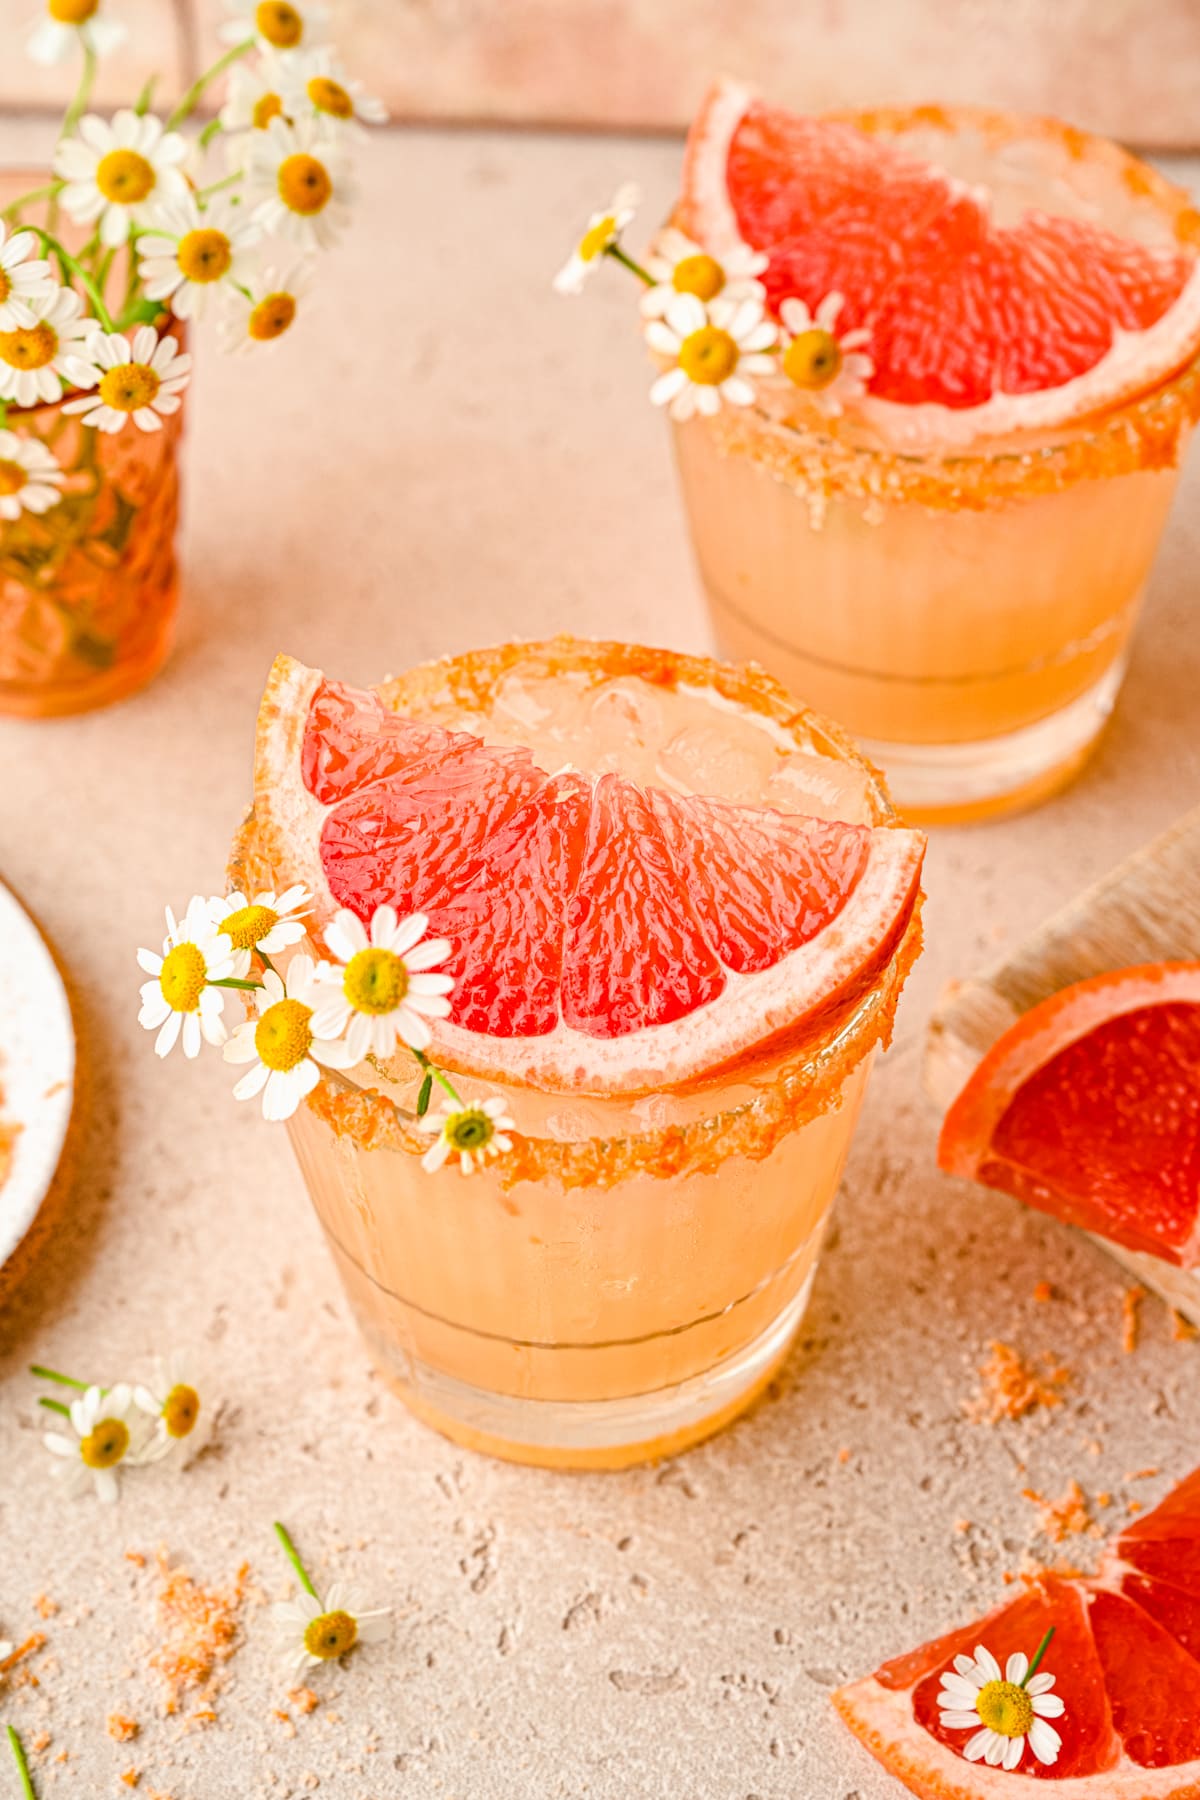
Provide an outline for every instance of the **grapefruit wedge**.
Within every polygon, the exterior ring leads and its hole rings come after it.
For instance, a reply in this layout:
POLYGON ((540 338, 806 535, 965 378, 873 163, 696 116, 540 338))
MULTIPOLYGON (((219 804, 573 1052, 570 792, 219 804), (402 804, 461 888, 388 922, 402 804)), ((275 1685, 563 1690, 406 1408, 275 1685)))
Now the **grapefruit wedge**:
MULTIPOLYGON (((814 817, 636 782, 614 768, 576 768, 444 721, 392 710, 396 692, 352 688, 282 656, 274 667, 260 719, 254 820, 273 869, 309 885, 325 918, 345 906, 366 920, 379 903, 428 914, 433 932, 451 939, 452 1012, 437 1028, 438 1053, 459 1070, 538 1081, 553 1088, 617 1092, 686 1082, 810 1025, 868 992, 904 937, 917 903, 924 839, 898 827, 814 817)), ((614 656, 627 659, 620 703, 638 705, 637 659, 657 658, 651 698, 676 680, 695 679, 720 667, 685 657, 560 641, 554 683, 601 683, 614 656)), ((731 703, 713 691, 709 732, 732 731, 731 703)), ((782 762, 786 733, 775 723, 767 754, 782 762)))
POLYGON ((1123 1246, 1189 1269, 1200 1265, 1200 963, 1150 964, 1107 973, 1066 988, 1025 1014, 988 1052, 946 1115, 937 1152, 941 1168, 1000 1190, 1123 1246))
POLYGON ((874 1675, 844 1687, 833 1696, 839 1714, 870 1751, 921 1800, 1028 1800, 1053 1793, 1063 1800, 1200 1800, 1200 1470, 1182 1482, 1159 1507, 1115 1538, 1095 1579, 1069 1580, 1050 1575, 1026 1582, 1018 1596, 991 1614, 883 1665, 874 1675), (959 1655, 972 1656, 981 1644, 1003 1665, 1012 1653, 1032 1655, 1051 1626, 1055 1630, 1044 1661, 1066 1710, 1052 1722, 1062 1741, 1056 1762, 1043 1766, 1026 1746, 1019 1765, 1011 1771, 967 1760, 963 1752, 972 1732, 945 1727, 938 1704, 941 1681, 959 1655))
POLYGON ((800 117, 767 104, 742 85, 725 80, 709 92, 690 131, 677 223, 718 260, 745 246, 770 258, 763 278, 772 310, 794 295, 814 309, 831 292, 844 296, 836 330, 866 328, 875 369, 865 410, 896 434, 991 434, 1063 423, 1150 387, 1188 360, 1200 345, 1199 219, 1186 194, 1112 145, 1054 123, 960 108, 878 112, 851 119, 800 117))

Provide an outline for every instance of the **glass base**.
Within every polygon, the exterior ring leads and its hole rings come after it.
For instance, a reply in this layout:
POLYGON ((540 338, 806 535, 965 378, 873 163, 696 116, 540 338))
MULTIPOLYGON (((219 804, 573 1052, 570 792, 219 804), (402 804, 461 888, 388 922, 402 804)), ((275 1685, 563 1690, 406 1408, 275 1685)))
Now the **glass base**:
POLYGON ((1023 810, 1048 799, 1074 778, 1092 753, 1110 716, 1124 676, 1127 658, 1119 657, 1096 684, 1068 706, 1049 717, 1013 733, 970 742, 943 744, 898 743, 862 737, 857 740, 866 755, 884 770, 893 801, 907 820, 926 824, 965 823, 1023 810))
POLYGON ((368 1329, 364 1335, 379 1369, 416 1417, 459 1444, 503 1460, 558 1469, 619 1469, 676 1455, 733 1422, 761 1394, 784 1362, 808 1304, 816 1266, 803 1286, 766 1332, 710 1371, 666 1388, 604 1401, 573 1402, 536 1400, 481 1389, 400 1354, 394 1344, 368 1329))

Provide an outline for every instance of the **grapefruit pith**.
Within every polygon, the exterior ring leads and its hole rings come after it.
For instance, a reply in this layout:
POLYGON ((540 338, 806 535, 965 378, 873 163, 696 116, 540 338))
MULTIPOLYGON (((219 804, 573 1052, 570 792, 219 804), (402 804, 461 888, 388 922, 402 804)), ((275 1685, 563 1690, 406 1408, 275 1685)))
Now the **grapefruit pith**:
POLYGON ((1200 1267, 1200 963, 1162 963, 1117 970, 1068 987, 1023 1015, 992 1047, 946 1114, 937 1155, 943 1169, 1013 1194, 1027 1203, 1131 1249, 1186 1267, 1200 1267))
MULTIPOLYGON (((615 1093, 684 1081, 718 1068, 868 991, 906 934, 917 901, 924 839, 903 828, 822 818, 635 782, 617 770, 542 767, 526 748, 487 743, 481 735, 390 710, 378 691, 349 688, 284 657, 276 662, 260 719, 255 812, 273 863, 311 886, 325 915, 344 905, 365 918, 381 903, 428 914, 433 932, 451 939, 452 1011, 437 1033, 439 1052, 457 1068, 615 1093)), ((593 673, 612 648, 563 642, 563 670, 593 673)), ((729 716, 714 708, 713 730, 729 716)))
POLYGON ((989 1615, 883 1665, 874 1675, 839 1689, 833 1702, 850 1728, 885 1766, 923 1800, 1031 1800, 1050 1791, 1068 1800, 1197 1800, 1200 1795, 1200 1475, 1197 1470, 1156 1509, 1115 1538, 1095 1579, 1066 1579, 1049 1574, 1026 1583, 1018 1596, 989 1615), (967 1760, 963 1751, 971 1733, 945 1725, 937 1702, 943 1676, 981 1644, 1003 1665, 1012 1653, 1032 1655, 1050 1627, 1055 1631, 1044 1660, 1066 1709, 1053 1723, 1062 1741, 1056 1762, 1042 1764, 1026 1748, 1017 1768, 1009 1770, 967 1760))

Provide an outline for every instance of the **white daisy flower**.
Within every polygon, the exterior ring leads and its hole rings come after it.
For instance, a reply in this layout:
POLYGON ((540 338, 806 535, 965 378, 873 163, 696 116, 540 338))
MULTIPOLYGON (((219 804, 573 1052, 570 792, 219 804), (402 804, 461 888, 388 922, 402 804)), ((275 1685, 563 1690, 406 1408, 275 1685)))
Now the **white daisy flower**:
POLYGON ((322 1000, 316 1017, 323 1034, 344 1037, 354 1064, 371 1052, 383 1059, 392 1055, 400 1041, 421 1052, 428 1048, 432 1038, 426 1019, 447 1017, 451 1007, 446 997, 455 985, 448 975, 431 972, 451 954, 452 945, 444 938, 423 941, 429 925, 427 916, 419 912, 400 920, 393 906, 381 904, 372 915, 369 934, 357 916, 348 909, 338 910, 323 939, 337 962, 321 970, 325 987, 336 981, 339 990, 322 1000))
POLYGON ((591 214, 587 227, 568 259, 553 280, 554 291, 564 294, 577 294, 631 221, 640 202, 640 192, 634 183, 626 183, 618 190, 607 210, 591 214))
POLYGON ((226 0, 231 17, 221 26, 219 36, 224 43, 242 44, 252 37, 262 50, 291 51, 309 48, 323 40, 328 30, 327 7, 309 0, 226 0))
POLYGON ((227 289, 224 312, 218 328, 218 338, 223 349, 235 353, 255 351, 267 346, 274 347, 292 328, 300 311, 300 304, 312 286, 312 262, 304 259, 292 267, 283 269, 265 268, 247 282, 247 294, 227 289))
POLYGON ((38 239, 32 231, 17 229, 9 236, 4 223, 0 218, 0 332, 8 332, 37 323, 32 303, 53 298, 56 288, 49 262, 41 259, 28 260, 38 246, 38 239))
POLYGON ((139 1022, 145 1029, 158 1031, 155 1053, 164 1058, 181 1037, 185 1057, 197 1057, 202 1040, 214 1045, 224 1044, 227 1034, 222 1015, 227 990, 209 984, 232 976, 234 964, 229 940, 218 933, 203 895, 192 898, 182 921, 177 922, 170 908, 166 908, 167 932, 161 956, 142 948, 137 951, 138 964, 152 979, 142 985, 139 1022))
POLYGON ((333 143, 313 120, 303 120, 293 127, 278 116, 251 139, 245 171, 244 203, 255 212, 264 229, 288 237, 305 248, 328 248, 348 222, 355 191, 343 149, 333 143))
POLYGON ((204 1401, 201 1396, 202 1380, 190 1357, 182 1352, 172 1352, 169 1356, 155 1360, 149 1383, 137 1385, 133 1391, 134 1403, 153 1423, 153 1437, 144 1454, 144 1461, 157 1460, 177 1450, 181 1468, 195 1460, 211 1440, 219 1408, 210 1397, 204 1401))
POLYGON ((316 966, 307 954, 294 955, 283 980, 271 969, 264 975, 264 986, 254 995, 258 1016, 238 1026, 223 1049, 226 1062, 254 1064, 239 1080, 233 1090, 235 1098, 246 1099, 262 1094, 262 1112, 266 1120, 287 1120, 318 1083, 322 1067, 345 1068, 353 1065, 345 1043, 317 1023, 316 1010, 324 1004, 327 992, 318 981, 316 966))
POLYGON ((239 890, 209 901, 210 914, 218 930, 231 943, 236 975, 243 979, 250 968, 253 950, 271 957, 300 942, 306 934, 304 916, 311 908, 312 896, 302 884, 296 884, 278 895, 272 890, 259 893, 251 901, 239 890))
POLYGON ((145 1460, 148 1436, 128 1385, 122 1383, 105 1392, 93 1385, 70 1405, 69 1418, 72 1436, 63 1431, 45 1432, 42 1442, 56 1459, 51 1475, 62 1481, 70 1493, 78 1496, 93 1488, 101 1502, 112 1503, 119 1497, 119 1467, 135 1465, 145 1460))
POLYGON ((965 1758, 1012 1771, 1018 1767, 1027 1743, 1035 1758, 1047 1767, 1057 1760, 1062 1741, 1059 1732, 1046 1721, 1064 1715, 1065 1702, 1051 1691, 1056 1677, 1042 1671, 1029 1676, 1029 1659, 1023 1652, 1010 1655, 1003 1673, 995 1657, 981 1644, 973 1657, 957 1655, 953 1669, 943 1674, 938 1699, 941 1722, 946 1729, 974 1732, 964 1747, 965 1758))
POLYGON ((165 131, 158 118, 126 109, 117 112, 110 123, 91 113, 80 119, 77 136, 59 140, 54 172, 66 181, 60 200, 74 222, 90 226, 98 223, 102 242, 107 248, 124 245, 132 228, 148 223, 154 206, 186 198, 189 189, 182 165, 188 153, 187 141, 178 133, 165 131))
POLYGON ((462 1105, 449 1101, 444 1102, 436 1113, 430 1113, 418 1122, 419 1129, 427 1133, 436 1133, 436 1140, 421 1160, 426 1173, 436 1173, 453 1153, 458 1155, 461 1172, 467 1176, 491 1158, 509 1152, 513 1145, 508 1133, 515 1129, 515 1122, 508 1113, 504 1099, 494 1096, 481 1102, 462 1105))
POLYGON ((391 1608, 366 1609, 362 1592, 352 1585, 337 1582, 331 1585, 323 1600, 302 1590, 294 1600, 273 1604, 271 1611, 279 1654, 288 1672, 296 1678, 308 1669, 341 1657, 358 1645, 382 1642, 390 1632, 391 1608))
POLYGON ((261 225, 246 216, 245 210, 227 196, 216 196, 202 213, 193 194, 183 201, 158 208, 139 241, 140 271, 148 300, 170 301, 171 310, 180 318, 201 318, 214 295, 229 291, 227 284, 244 284, 250 268, 249 252, 261 237, 261 225))
POLYGON ((735 302, 747 299, 764 300, 765 288, 757 278, 767 267, 770 258, 743 245, 735 248, 722 262, 715 259, 675 227, 668 227, 657 237, 653 253, 645 257, 644 265, 657 284, 643 292, 639 307, 644 318, 662 317, 675 294, 690 293, 706 305, 719 297, 726 302, 735 302))
POLYGON ((225 102, 219 113, 219 121, 225 133, 240 141, 231 147, 235 161, 243 152, 242 135, 265 130, 274 117, 286 116, 283 101, 285 65, 281 57, 266 53, 253 65, 241 61, 231 69, 225 102))
POLYGON ((176 340, 168 334, 161 335, 151 326, 139 326, 131 341, 121 333, 98 334, 89 347, 95 361, 94 379, 98 378, 97 391, 63 404, 64 413, 81 415, 84 424, 111 434, 121 431, 130 420, 142 431, 161 431, 163 418, 179 411, 181 393, 189 383, 192 359, 189 353, 179 353, 176 340))
POLYGON ((320 48, 286 58, 282 65, 283 114, 293 122, 308 118, 320 121, 334 138, 342 133, 358 138, 365 137, 364 125, 385 123, 389 115, 382 101, 366 92, 363 82, 349 78, 339 60, 330 48, 320 48))
POLYGON ((16 520, 22 511, 37 514, 45 512, 58 503, 65 474, 46 445, 36 438, 19 436, 11 431, 0 430, 0 520, 16 520))
POLYGON ((750 375, 775 373, 776 359, 765 353, 777 342, 776 326, 764 316, 761 302, 751 298, 729 304, 719 299, 707 308, 695 295, 686 293, 673 296, 662 319, 651 319, 645 326, 645 340, 656 353, 671 360, 673 366, 655 380, 649 396, 656 405, 668 405, 672 418, 685 421, 695 413, 714 415, 723 403, 749 406, 756 398, 750 375))
POLYGON ((844 296, 835 292, 826 296, 812 313, 803 299, 789 298, 779 307, 783 326, 781 370, 825 415, 839 416, 846 404, 861 399, 874 372, 874 362, 862 349, 870 341, 871 331, 861 327, 838 336, 835 323, 844 305, 844 296))
POLYGON ((59 400, 65 387, 91 387, 98 377, 90 359, 91 346, 100 329, 95 319, 81 317, 82 300, 71 288, 61 287, 29 304, 34 322, 0 334, 0 398, 24 407, 59 400))
POLYGON ((26 47, 31 58, 44 66, 62 62, 75 48, 86 48, 98 57, 108 54, 125 40, 128 31, 124 25, 100 16, 101 0, 44 0, 43 15, 33 28, 26 47))

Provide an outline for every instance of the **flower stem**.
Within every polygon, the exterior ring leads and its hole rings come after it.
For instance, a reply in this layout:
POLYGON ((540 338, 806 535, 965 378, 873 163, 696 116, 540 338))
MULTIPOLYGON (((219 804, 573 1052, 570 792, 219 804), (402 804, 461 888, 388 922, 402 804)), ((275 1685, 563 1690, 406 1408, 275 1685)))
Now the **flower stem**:
POLYGON ((218 978, 210 980, 207 985, 223 988, 230 988, 251 991, 256 991, 262 989, 264 983, 256 981, 230 977, 228 978, 218 978))
POLYGON ((427 1076, 432 1076, 455 1103, 461 1107, 466 1104, 448 1078, 422 1051, 411 1049, 413 1056, 427 1076))
POLYGON ((73 134, 89 102, 97 70, 97 59, 95 51, 84 38, 82 45, 84 61, 79 84, 76 93, 65 114, 60 137, 67 137, 73 134))
POLYGON ((275 1521, 274 1529, 303 1589, 312 1597, 319 1598, 311 1580, 300 1559, 289 1533, 281 1522, 275 1521))
POLYGON ((16 1764, 23 1800, 37 1800, 36 1794, 21 1739, 13 1725, 8 1725, 7 1730, 8 1741, 16 1764))
POLYGON ((254 48, 254 37, 249 37, 233 47, 222 56, 207 70, 203 72, 186 92, 166 120, 165 130, 171 131, 176 128, 190 116, 209 85, 236 62, 240 60, 254 48))
POLYGON ((77 1390, 81 1392, 86 1392, 89 1384, 59 1372, 40 1365, 30 1365, 30 1373, 37 1378, 51 1381, 77 1390))
POLYGON ((106 332, 114 331, 114 324, 101 293, 94 280, 81 265, 50 232, 33 225, 30 229, 39 237, 47 250, 52 250, 64 271, 64 276, 74 275, 83 287, 91 302, 96 317, 106 332))
POLYGON ((1029 1682, 1037 1672, 1055 1632, 1055 1627, 1051 1626, 1045 1634, 1030 1664, 1026 1675, 1019 1686, 1027 1687, 1029 1682))
POLYGON ((70 1419, 70 1408, 64 1403, 44 1397, 39 1397, 37 1405, 70 1419))
POLYGON ((241 181, 243 177, 242 170, 236 170, 224 178, 197 190, 195 196, 198 201, 204 201, 210 196, 219 192, 241 181))
POLYGON ((633 273, 645 284, 649 286, 656 285, 654 277, 640 264, 626 253, 617 241, 606 246, 604 254, 613 258, 633 273))
POLYGON ((58 179, 20 195, 6 206, 0 216, 7 218, 13 218, 28 205, 57 195, 65 184, 58 179))

